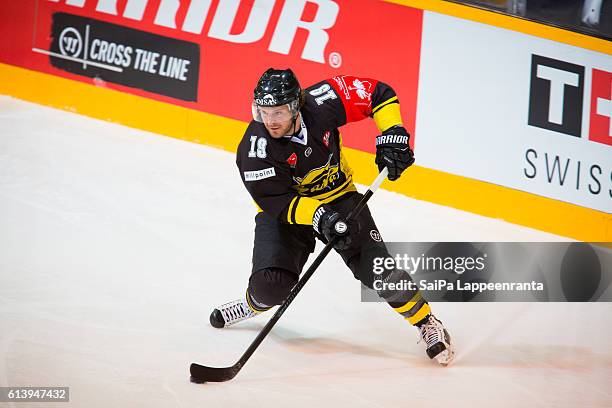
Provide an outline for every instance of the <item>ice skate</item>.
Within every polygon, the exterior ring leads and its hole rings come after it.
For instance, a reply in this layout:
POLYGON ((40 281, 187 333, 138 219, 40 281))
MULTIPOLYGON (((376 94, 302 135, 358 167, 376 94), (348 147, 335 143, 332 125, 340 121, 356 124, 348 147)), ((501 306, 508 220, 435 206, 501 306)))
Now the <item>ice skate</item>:
POLYGON ((213 310, 210 316, 210 322, 213 327, 217 328, 221 328, 229 326, 239 322, 256 316, 259 312, 255 311, 249 305, 245 298, 223 304, 213 310))
POLYGON ((440 321, 432 315, 430 314, 425 321, 425 322, 418 327, 420 331, 421 338, 419 341, 424 340, 427 348, 426 351, 428 356, 432 359, 436 359, 441 365, 446 366, 452 361, 455 355, 454 349, 451 343, 451 338, 448 332, 440 321))

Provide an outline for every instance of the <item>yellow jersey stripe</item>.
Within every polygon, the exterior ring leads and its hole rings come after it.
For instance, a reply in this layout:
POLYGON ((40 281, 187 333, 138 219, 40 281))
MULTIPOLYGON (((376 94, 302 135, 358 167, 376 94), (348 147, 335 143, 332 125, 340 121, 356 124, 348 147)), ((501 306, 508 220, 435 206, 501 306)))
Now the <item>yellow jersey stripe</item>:
POLYGON ((384 106, 373 115, 374 120, 379 130, 382 132, 396 125, 402 125, 401 113, 400 112, 400 107, 398 103, 392 103, 384 106))
POLYGON ((307 225, 312 224, 312 220, 315 212, 321 204, 321 202, 315 199, 308 197, 299 197, 299 199, 291 217, 291 223, 294 223, 307 225))
POLYGON ((298 200, 298 197, 294 197, 296 198, 293 198, 289 205, 287 212, 287 222, 292 224, 291 217, 292 212, 297 200, 298 200))
POLYGON ((375 113, 384 106, 388 104, 398 100, 397 96, 395 96, 383 102, 378 105, 372 110, 373 114, 375 113))

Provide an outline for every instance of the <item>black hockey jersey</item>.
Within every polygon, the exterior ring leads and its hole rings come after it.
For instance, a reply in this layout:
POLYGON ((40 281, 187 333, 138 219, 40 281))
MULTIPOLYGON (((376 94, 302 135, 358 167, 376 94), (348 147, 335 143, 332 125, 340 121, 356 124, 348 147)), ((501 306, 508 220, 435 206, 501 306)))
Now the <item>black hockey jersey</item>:
POLYGON ((310 224, 314 213, 321 204, 331 201, 348 192, 356 190, 352 180, 352 172, 342 153, 342 144, 338 128, 349 122, 357 121, 372 116, 381 132, 401 122, 398 98, 391 87, 374 79, 343 75, 322 81, 305 89, 305 102, 300 110, 301 128, 298 134, 277 139, 272 138, 262 122, 251 121, 238 147, 236 161, 243 183, 260 209, 286 223, 310 224))

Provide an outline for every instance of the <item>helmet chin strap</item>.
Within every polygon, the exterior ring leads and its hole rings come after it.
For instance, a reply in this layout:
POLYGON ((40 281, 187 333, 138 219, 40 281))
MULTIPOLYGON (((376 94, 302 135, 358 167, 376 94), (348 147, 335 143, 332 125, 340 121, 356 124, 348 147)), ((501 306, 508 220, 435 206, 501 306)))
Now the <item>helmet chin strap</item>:
POLYGON ((295 134, 296 133, 296 129, 298 114, 294 115, 293 125, 292 134, 295 134))
POLYGON ((284 137, 290 137, 294 136, 297 130, 296 129, 297 125, 297 121, 299 113, 296 115, 294 115, 292 126, 289 130, 287 134, 284 135, 284 137))
POLYGON ((297 120, 300 114, 299 109, 298 109, 296 113, 293 116, 293 123, 292 130, 291 134, 295 134, 297 131, 296 126, 297 128, 297 120))

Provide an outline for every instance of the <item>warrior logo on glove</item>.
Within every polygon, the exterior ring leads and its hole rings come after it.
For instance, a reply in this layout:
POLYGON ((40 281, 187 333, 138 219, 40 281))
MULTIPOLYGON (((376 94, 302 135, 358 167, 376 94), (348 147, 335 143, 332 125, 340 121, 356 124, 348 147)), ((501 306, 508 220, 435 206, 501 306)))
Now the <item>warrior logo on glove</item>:
POLYGON ((406 129, 400 126, 395 126, 384 131, 382 135, 377 136, 376 141, 376 157, 375 161, 380 171, 386 166, 389 171, 388 179, 393 181, 399 178, 404 170, 414 163, 414 155, 409 145, 409 140, 410 136, 406 129))

